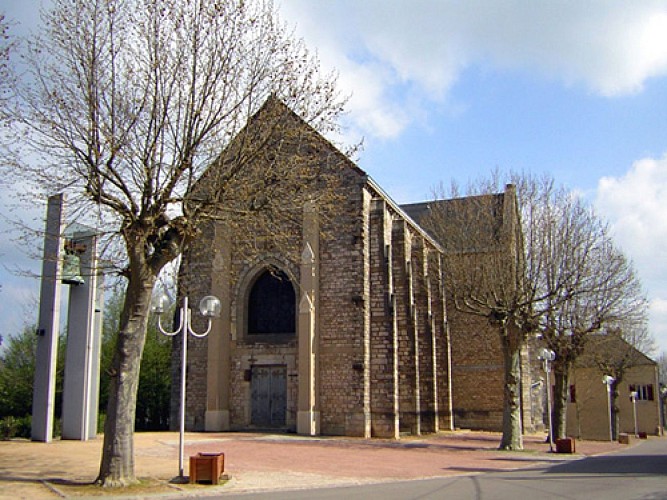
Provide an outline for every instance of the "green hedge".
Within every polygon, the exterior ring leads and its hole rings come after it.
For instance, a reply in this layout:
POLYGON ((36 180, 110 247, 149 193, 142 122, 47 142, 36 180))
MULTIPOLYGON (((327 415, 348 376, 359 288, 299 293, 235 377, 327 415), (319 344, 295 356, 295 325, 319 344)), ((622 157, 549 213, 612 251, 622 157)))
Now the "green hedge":
POLYGON ((22 438, 31 439, 31 416, 17 417, 8 416, 0 419, 0 439, 7 440, 14 438, 22 438))

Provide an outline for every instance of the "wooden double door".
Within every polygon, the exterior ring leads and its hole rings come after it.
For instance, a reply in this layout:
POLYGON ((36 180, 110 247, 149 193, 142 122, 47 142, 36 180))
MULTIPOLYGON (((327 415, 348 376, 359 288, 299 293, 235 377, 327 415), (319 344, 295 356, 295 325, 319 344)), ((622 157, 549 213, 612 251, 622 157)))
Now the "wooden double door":
POLYGON ((284 427, 286 423, 287 401, 287 371, 285 365, 259 365, 252 367, 251 386, 251 425, 259 427, 284 427))

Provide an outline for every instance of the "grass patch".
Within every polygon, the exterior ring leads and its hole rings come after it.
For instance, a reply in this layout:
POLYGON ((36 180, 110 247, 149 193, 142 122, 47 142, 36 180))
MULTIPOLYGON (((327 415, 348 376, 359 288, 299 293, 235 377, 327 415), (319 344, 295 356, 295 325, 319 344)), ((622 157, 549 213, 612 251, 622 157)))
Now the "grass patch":
POLYGON ((116 496, 120 495, 127 496, 154 495, 173 493, 175 488, 164 481, 150 478, 139 479, 137 483, 129 486, 117 488, 104 488, 92 482, 82 482, 66 480, 50 480, 46 481, 48 485, 62 494, 67 497, 95 497, 116 496))
MULTIPOLYGON (((116 488, 104 488, 92 482, 88 482, 53 479, 45 481, 46 485, 60 494, 66 497, 94 497, 117 496, 146 496, 173 493, 176 491, 182 491, 203 490, 211 487, 211 483, 203 482, 198 484, 180 483, 170 483, 164 480, 149 478, 142 478, 135 484, 128 486, 116 488)), ((223 486, 229 481, 221 479, 217 487, 223 486)))

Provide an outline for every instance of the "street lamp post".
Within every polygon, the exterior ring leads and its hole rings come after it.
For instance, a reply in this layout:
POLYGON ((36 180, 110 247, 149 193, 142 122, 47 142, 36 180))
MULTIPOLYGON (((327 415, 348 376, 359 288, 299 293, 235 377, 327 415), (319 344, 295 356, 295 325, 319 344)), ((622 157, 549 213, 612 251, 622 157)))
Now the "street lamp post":
POLYGON ((179 325, 177 329, 172 332, 165 330, 161 324, 161 315, 167 306, 169 301, 166 295, 162 295, 157 298, 151 310, 158 315, 158 327, 161 333, 167 336, 174 336, 182 332, 183 334, 181 358, 180 415, 179 454, 179 478, 184 479, 184 438, 185 416, 186 382, 187 350, 187 341, 188 333, 198 338, 202 338, 208 335, 212 326, 212 318, 220 315, 221 306, 218 298, 214 296, 207 296, 202 299, 199 304, 200 313, 204 316, 208 318, 208 325, 206 331, 202 333, 198 333, 193 330, 191 322, 192 317, 188 297, 184 297, 179 317, 179 325))
POLYGON ((633 406, 634 428, 635 437, 638 437, 638 429, 637 412, 637 408, 636 408, 638 392, 633 390, 630 394, 630 398, 633 406))
POLYGON ((547 348, 543 348, 537 358, 543 361, 543 366, 546 376, 547 409, 548 415, 548 421, 549 427, 548 434, 550 449, 553 453, 553 433, 551 401, 551 389, 550 378, 551 364, 555 359, 556 355, 554 351, 547 348))
POLYGON ((611 398, 612 386, 615 381, 615 378, 609 375, 604 375, 602 381, 607 387, 607 393, 609 421, 609 427, 610 441, 614 441, 613 432, 612 415, 611 398))

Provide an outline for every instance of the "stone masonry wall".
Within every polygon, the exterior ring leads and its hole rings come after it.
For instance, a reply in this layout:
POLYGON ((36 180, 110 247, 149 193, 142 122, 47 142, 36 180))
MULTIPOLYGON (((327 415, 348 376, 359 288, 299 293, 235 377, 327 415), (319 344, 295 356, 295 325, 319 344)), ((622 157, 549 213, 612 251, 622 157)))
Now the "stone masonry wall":
MULTIPOLYGON (((194 245, 192 251, 183 256, 181 266, 182 270, 178 285, 178 299, 177 304, 181 306, 184 296, 188 297, 192 314, 192 327, 197 332, 205 332, 208 322, 198 314, 198 305, 201 298, 210 294, 214 249, 209 245, 194 245)), ((206 387, 207 373, 207 338, 198 338, 188 335, 187 342, 188 362, 186 376, 186 428, 190 430, 203 430, 206 405, 206 391, 201 389, 206 387)), ((172 358, 171 369, 172 375, 170 425, 171 429, 177 429, 179 425, 180 390, 181 382, 181 362, 183 333, 179 333, 172 340, 172 358)), ((200 228, 200 241, 212 241, 214 229, 211 223, 200 228)), ((178 327, 178 318, 173 322, 178 327)))
POLYGON ((372 387, 371 394, 372 437, 399 438, 398 391, 398 344, 394 322, 391 228, 392 216, 387 207, 386 201, 377 197, 373 203, 370 237, 371 258, 370 279, 373 285, 370 290, 371 336, 370 362, 372 387))
POLYGON ((502 427, 504 367, 498 330, 490 325, 487 318, 461 312, 451 307, 448 312, 452 351, 452 389, 454 424, 457 428, 466 428, 499 431, 502 427))
POLYGON ((320 406, 321 430, 323 434, 365 436, 365 372, 366 328, 364 271, 365 257, 364 237, 365 233, 363 179, 349 177, 341 187, 345 202, 338 210, 336 219, 324 225, 324 233, 329 236, 322 239, 320 245, 320 308, 319 312, 320 330, 319 362, 320 370, 320 406))

